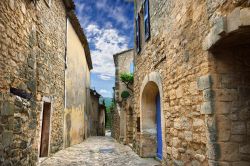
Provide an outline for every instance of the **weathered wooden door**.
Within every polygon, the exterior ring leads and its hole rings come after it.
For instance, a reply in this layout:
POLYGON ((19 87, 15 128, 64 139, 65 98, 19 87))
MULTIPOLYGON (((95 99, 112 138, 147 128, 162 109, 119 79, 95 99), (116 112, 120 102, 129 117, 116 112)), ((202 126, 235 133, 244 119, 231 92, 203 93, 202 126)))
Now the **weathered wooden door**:
POLYGON ((41 136, 40 153, 40 157, 46 157, 48 156, 49 146, 49 142, 50 126, 50 120, 51 108, 51 104, 49 103, 44 103, 43 112, 42 125, 41 136))

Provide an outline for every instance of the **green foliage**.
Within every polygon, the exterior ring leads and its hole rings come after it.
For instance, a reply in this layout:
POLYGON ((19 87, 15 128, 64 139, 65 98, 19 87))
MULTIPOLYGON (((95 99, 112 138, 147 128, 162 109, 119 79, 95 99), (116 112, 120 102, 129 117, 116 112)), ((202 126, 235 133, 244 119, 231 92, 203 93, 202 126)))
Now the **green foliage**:
POLYGON ((123 99, 127 99, 130 95, 131 94, 127 91, 123 91, 121 94, 121 96, 123 99))
POLYGON ((129 84, 133 84, 134 78, 133 74, 129 73, 122 73, 120 77, 121 81, 125 83, 126 85, 129 84))
POLYGON ((110 129, 111 127, 111 110, 115 109, 114 108, 114 102, 111 100, 108 101, 109 105, 106 105, 106 111, 105 115, 106 125, 105 123, 106 129, 110 129))

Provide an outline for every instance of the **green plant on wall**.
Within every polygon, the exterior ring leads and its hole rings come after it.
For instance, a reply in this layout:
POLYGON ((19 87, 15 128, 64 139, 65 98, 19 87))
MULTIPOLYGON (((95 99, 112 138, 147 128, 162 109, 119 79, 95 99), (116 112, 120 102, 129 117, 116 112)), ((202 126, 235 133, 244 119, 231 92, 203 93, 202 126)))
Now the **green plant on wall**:
POLYGON ((120 78, 122 82, 126 85, 126 88, 133 92, 133 90, 130 86, 133 84, 134 78, 133 74, 129 73, 121 73, 120 78))
POLYGON ((123 91, 121 94, 121 96, 123 99, 127 99, 130 95, 131 94, 127 91, 123 91))

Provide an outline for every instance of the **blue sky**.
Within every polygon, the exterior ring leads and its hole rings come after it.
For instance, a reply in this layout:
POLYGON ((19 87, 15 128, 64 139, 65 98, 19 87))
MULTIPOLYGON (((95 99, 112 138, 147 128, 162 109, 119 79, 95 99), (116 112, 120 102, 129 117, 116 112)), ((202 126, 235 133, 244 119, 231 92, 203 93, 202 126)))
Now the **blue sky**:
POLYGON ((114 82, 114 78, 115 70, 113 60, 113 54, 120 52, 133 47, 133 13, 134 9, 133 4, 133 0, 74 0, 76 5, 76 13, 87 38, 90 46, 93 68, 91 72, 91 87, 96 89, 102 96, 107 97, 112 97, 114 82))

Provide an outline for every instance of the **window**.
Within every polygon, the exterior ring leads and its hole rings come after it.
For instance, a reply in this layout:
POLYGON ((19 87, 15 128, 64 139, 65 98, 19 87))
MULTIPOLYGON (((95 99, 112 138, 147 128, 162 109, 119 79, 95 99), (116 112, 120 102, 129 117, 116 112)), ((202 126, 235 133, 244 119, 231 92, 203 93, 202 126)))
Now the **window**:
POLYGON ((139 14, 137 14, 136 21, 136 50, 138 54, 140 51, 140 18, 139 14))
POLYGON ((134 72, 134 65, 133 60, 130 64, 130 73, 133 74, 134 72))
POLYGON ((149 0, 144 0, 144 27, 145 37, 145 41, 147 41, 149 39, 150 35, 150 24, 149 9, 149 0))

